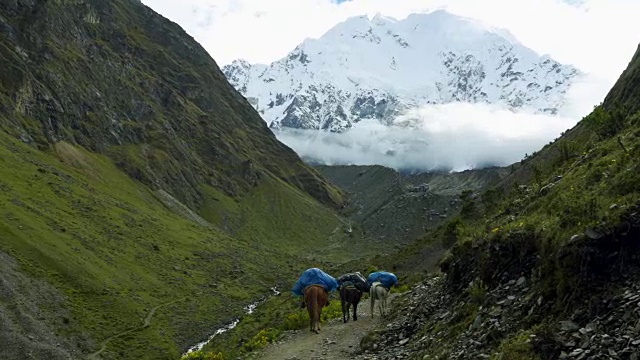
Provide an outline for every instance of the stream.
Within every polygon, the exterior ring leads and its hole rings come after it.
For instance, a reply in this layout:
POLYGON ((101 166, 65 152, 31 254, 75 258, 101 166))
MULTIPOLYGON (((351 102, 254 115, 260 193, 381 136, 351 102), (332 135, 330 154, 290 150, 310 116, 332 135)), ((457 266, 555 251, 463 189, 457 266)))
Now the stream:
MULTIPOLYGON (((215 330, 206 340, 199 343, 189 348, 187 352, 183 356, 195 351, 199 351, 207 344, 218 335, 226 332, 236 327, 241 320, 241 317, 238 317, 231 322, 222 327, 215 330)), ((272 294, 254 302, 244 307, 245 314, 252 314, 259 305, 269 299, 270 297, 279 295, 281 292, 277 290, 277 286, 271 287, 272 294)))

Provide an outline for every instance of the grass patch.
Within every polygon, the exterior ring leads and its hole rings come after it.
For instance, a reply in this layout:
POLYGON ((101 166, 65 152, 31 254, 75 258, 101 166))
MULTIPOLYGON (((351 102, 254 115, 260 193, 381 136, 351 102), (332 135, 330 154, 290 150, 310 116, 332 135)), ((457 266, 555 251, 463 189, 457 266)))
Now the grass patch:
POLYGON ((535 353, 534 347, 532 343, 532 332, 528 331, 521 331, 508 338, 502 340, 496 351, 491 354, 490 360, 541 360, 541 357, 535 353))
POLYGON ((411 288, 408 283, 407 285, 406 283, 396 287, 392 287, 390 290, 390 293, 403 293, 408 291, 412 289, 411 288))

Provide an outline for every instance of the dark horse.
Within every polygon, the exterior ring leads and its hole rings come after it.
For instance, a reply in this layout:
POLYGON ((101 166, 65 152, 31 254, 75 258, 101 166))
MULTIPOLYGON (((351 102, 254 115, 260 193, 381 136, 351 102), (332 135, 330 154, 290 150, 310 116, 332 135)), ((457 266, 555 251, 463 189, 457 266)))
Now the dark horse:
POLYGON ((349 309, 352 304, 353 307, 353 320, 356 321, 357 319, 357 307, 363 293, 358 289, 350 282, 344 282, 340 287, 340 296, 342 308, 343 320, 344 324, 348 321, 349 317, 349 309))
POLYGON ((327 291, 323 287, 319 285, 309 285, 304 290, 304 301, 308 310, 310 321, 310 331, 314 332, 319 334, 320 330, 320 320, 321 316, 322 308, 329 304, 327 291))

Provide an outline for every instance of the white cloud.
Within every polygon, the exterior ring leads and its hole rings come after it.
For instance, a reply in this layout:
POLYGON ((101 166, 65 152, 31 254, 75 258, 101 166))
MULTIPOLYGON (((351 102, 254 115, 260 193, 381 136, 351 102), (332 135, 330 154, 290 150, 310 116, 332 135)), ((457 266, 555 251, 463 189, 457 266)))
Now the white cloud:
POLYGON ((401 19, 413 12, 424 12, 439 8, 445 8, 454 13, 479 19, 491 25, 507 28, 524 44, 541 53, 547 53, 561 62, 574 64, 585 71, 594 72, 612 83, 628 63, 640 39, 640 27, 635 26, 640 12, 640 1, 634 0, 400 0, 352 0, 339 4, 329 0, 143 0, 144 3, 180 25, 200 42, 222 66, 237 58, 243 58, 252 62, 268 63, 284 56, 307 37, 317 38, 337 23, 351 16, 380 13, 401 19))
POLYGON ((385 126, 374 120, 366 120, 358 123, 349 131, 342 133, 333 133, 311 130, 293 130, 289 129, 274 131, 279 140, 291 147, 303 158, 311 158, 319 162, 331 165, 344 164, 369 165, 378 164, 397 169, 414 170, 449 170, 456 171, 493 165, 504 166, 521 160, 524 156, 538 150, 548 142, 576 124, 576 119, 567 117, 515 113, 493 105, 481 104, 455 103, 442 105, 429 105, 412 111, 396 119, 394 126, 385 126))

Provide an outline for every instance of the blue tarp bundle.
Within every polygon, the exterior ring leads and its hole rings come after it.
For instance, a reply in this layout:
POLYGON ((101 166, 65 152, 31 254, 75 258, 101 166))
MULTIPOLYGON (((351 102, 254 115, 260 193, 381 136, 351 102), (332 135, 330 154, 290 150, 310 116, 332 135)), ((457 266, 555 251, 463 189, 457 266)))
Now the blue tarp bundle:
POLYGON ((370 284, 366 280, 360 272, 353 272, 355 273, 350 273, 340 276, 337 280, 340 287, 344 283, 349 282, 353 284, 357 289, 363 292, 369 292, 369 288, 370 284))
POLYGON ((377 271, 379 272, 374 272, 369 275, 368 280, 369 284, 378 281, 382 283, 382 285, 389 289, 393 286, 398 284, 398 281, 396 275, 392 273, 383 271, 377 271))
POLYGON ((292 291, 293 295, 304 296, 303 291, 307 286, 316 284, 322 286, 328 291, 335 291, 338 286, 336 279, 321 270, 317 268, 311 268, 304 271, 298 280, 294 285, 292 291))

